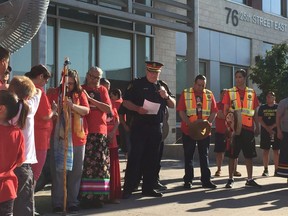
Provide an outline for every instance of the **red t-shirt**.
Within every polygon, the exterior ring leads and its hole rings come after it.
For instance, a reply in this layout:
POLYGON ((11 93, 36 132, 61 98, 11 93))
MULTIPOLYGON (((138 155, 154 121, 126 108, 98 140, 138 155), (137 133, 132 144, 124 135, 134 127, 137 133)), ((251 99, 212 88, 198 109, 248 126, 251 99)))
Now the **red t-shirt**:
MULTIPOLYGON (((230 108, 231 104, 230 97, 228 90, 224 95, 223 100, 222 98, 222 103, 225 105, 229 105, 230 108)), ((239 93, 241 100, 241 102, 244 97, 245 91, 245 89, 242 89, 244 90, 238 88, 237 86, 236 88, 239 93)), ((253 103, 254 103, 254 109, 257 110, 255 109, 259 106, 259 102, 257 96, 255 95, 253 103)), ((254 123, 252 124, 253 126, 251 127, 249 127, 242 125, 242 128, 252 131, 254 131, 254 123)))
POLYGON ((38 109, 34 117, 34 124, 35 142, 35 146, 37 150, 46 150, 49 148, 50 144, 50 138, 53 125, 52 121, 51 119, 47 120, 44 120, 43 117, 50 115, 52 111, 51 106, 46 94, 43 89, 42 87, 36 86, 37 88, 41 89, 42 93, 38 109))
MULTIPOLYGON (((116 123, 117 120, 117 118, 119 122, 119 117, 116 107, 115 107, 111 109, 113 110, 112 114, 107 114, 107 130, 108 134, 112 131, 116 123)), ((118 147, 117 143, 116 134, 117 136, 117 132, 116 130, 115 136, 113 138, 112 142, 109 143, 109 148, 116 148, 118 147)))
MULTIPOLYGON (((219 133, 224 134, 226 130, 225 119, 219 118, 217 115, 215 119, 215 124, 216 128, 215 128, 217 133, 219 133)), ((217 103, 217 107, 219 111, 220 109, 224 114, 224 103, 223 105, 222 101, 221 101, 217 103)))
POLYGON ((24 153, 25 149, 24 144, 24 137, 21 130, 13 126, 8 126, 0 125, 0 130, 2 135, 0 137, 0 203, 16 198, 17 196, 18 180, 14 172, 17 165, 23 163, 25 159, 24 153))
MULTIPOLYGON (((82 120, 83 120, 83 128, 85 133, 85 137, 83 138, 78 137, 74 131, 73 116, 73 114, 71 119, 72 129, 72 138, 73 146, 81 146, 86 144, 86 142, 88 131, 88 127, 86 119, 87 114, 82 120)), ((72 99, 74 104, 75 104, 87 107, 89 108, 89 105, 87 97, 84 92, 82 92, 78 95, 74 95, 72 99)), ((59 99, 59 88, 56 88, 58 89, 54 89, 49 95, 47 95, 51 104, 54 100, 57 103, 59 99)))
POLYGON ((113 107, 115 107, 118 111, 120 106, 123 102, 123 99, 121 98, 117 100, 112 101, 114 100, 111 100, 112 106, 113 107))
MULTIPOLYGON (((103 112, 96 107, 93 107, 93 105, 90 105, 90 112, 86 117, 88 125, 88 129, 89 133, 96 133, 103 134, 107 135, 107 126, 106 121, 107 113, 103 112)), ((88 85, 83 85, 82 88, 86 90, 89 95, 96 100, 107 104, 111 106, 111 102, 108 91, 105 87, 101 85, 97 87, 92 88, 87 86, 88 85)))
MULTIPOLYGON (((183 91, 178 102, 177 109, 177 111, 186 111, 186 107, 184 95, 184 91, 183 91)), ((214 96, 215 95, 212 95, 211 100, 211 113, 216 113, 218 111, 216 103, 214 96)), ((188 127, 186 123, 187 122, 181 121, 181 129, 184 134, 188 135, 188 127)), ((201 94, 195 92, 195 97, 198 98, 203 101, 203 93, 199 93, 201 94)), ((198 116, 198 119, 202 118, 200 117, 202 116, 198 116)))

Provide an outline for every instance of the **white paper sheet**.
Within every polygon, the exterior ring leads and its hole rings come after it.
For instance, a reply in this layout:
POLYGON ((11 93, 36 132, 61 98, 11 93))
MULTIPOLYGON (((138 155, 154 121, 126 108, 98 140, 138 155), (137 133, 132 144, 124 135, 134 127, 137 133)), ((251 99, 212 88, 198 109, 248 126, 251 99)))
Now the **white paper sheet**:
POLYGON ((160 104, 159 103, 155 103, 147 100, 145 99, 144 101, 143 108, 149 111, 148 112, 148 113, 145 114, 156 115, 158 113, 160 106, 160 104))

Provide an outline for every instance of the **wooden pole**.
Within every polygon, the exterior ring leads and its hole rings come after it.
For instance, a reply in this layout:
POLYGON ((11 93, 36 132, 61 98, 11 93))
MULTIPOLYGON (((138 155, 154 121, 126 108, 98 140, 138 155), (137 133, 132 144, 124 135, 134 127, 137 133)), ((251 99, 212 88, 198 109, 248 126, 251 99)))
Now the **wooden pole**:
POLYGON ((68 98, 66 94, 68 82, 68 70, 69 58, 66 57, 64 63, 64 65, 62 77, 62 105, 64 118, 65 122, 64 135, 64 154, 63 173, 63 181, 64 189, 63 187, 64 194, 63 211, 63 215, 66 215, 67 199, 67 172, 66 167, 67 163, 68 147, 68 138, 70 122, 70 111, 68 106, 67 105, 67 100, 68 98))

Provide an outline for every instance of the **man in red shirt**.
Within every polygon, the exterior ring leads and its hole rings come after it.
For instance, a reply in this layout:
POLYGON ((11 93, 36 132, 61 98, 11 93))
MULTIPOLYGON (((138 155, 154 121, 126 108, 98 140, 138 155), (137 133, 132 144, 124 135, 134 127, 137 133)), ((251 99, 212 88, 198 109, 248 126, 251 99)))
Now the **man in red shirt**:
POLYGON ((184 189, 191 189, 192 185, 192 181, 194 177, 193 164, 193 157, 197 143, 199 156, 201 172, 201 177, 202 187, 207 188, 216 188, 217 186, 211 182, 211 173, 209 167, 209 161, 208 156, 210 141, 210 135, 200 140, 196 140, 189 136, 189 130, 188 125, 189 125, 196 121, 204 119, 208 121, 211 125, 218 111, 213 93, 209 90, 205 89, 206 85, 206 77, 202 75, 197 75, 195 81, 193 88, 188 89, 184 89, 180 97, 177 108, 182 121, 181 124, 182 136, 184 151, 185 168, 184 183, 184 189))
POLYGON ((252 158, 257 156, 256 152, 255 143, 255 136, 259 136, 259 126, 256 111, 259 104, 255 91, 253 89, 246 87, 246 82, 247 72, 242 69, 235 72, 235 82, 236 86, 228 90, 223 99, 224 109, 224 114, 226 115, 230 109, 230 111, 237 111, 241 112, 242 123, 242 127, 240 135, 234 135, 231 145, 227 146, 226 152, 225 156, 229 157, 229 178, 225 188, 232 188, 234 182, 233 175, 235 167, 235 163, 241 150, 242 150, 245 158, 245 162, 247 170, 248 179, 245 186, 262 187, 256 183, 252 177, 253 166, 252 163, 252 158))

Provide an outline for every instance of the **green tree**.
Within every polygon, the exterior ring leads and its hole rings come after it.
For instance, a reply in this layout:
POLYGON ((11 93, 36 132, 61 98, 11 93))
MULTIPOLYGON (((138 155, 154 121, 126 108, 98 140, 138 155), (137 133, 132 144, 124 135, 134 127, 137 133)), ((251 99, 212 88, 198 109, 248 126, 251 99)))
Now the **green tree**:
POLYGON ((252 72, 250 75, 252 82, 257 84, 259 88, 262 92, 259 98, 261 102, 265 102, 265 96, 268 91, 274 91, 278 102, 282 99, 288 97, 288 44, 284 43, 274 45, 270 51, 266 51, 266 56, 259 56, 261 55, 256 56, 256 64, 251 67, 252 72))

